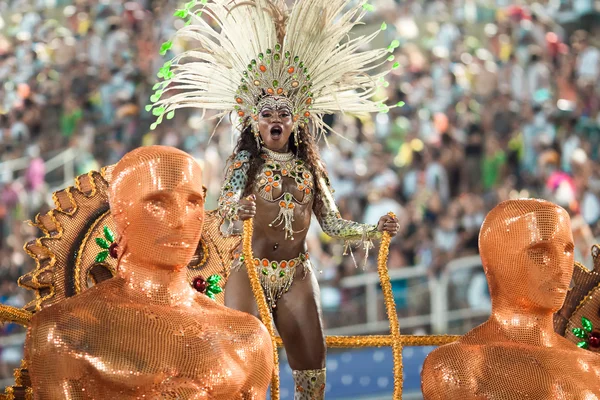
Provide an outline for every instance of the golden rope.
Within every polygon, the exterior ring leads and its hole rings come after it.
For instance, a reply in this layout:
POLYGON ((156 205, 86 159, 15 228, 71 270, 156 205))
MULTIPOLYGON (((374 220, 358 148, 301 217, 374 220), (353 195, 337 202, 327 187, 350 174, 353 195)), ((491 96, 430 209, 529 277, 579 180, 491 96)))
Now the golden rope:
MULTIPOLYGON (((335 348, 379 347, 388 346, 392 347, 394 366, 394 390, 393 399, 398 400, 402 398, 403 371, 402 360, 402 346, 438 346, 456 341, 461 336, 444 335, 428 336, 400 335, 399 323, 387 266, 391 237, 388 232, 383 232, 377 263, 379 275, 388 317, 390 322, 390 335, 356 336, 326 336, 326 347, 335 348)), ((271 386, 271 399, 279 400, 279 372, 277 348, 283 346, 281 338, 275 335, 271 315, 253 262, 254 258, 252 249, 253 219, 244 221, 243 242, 243 252, 244 260, 261 318, 267 327, 274 346, 274 369, 271 386)), ((395 217, 394 213, 389 213, 390 217, 395 217)))
POLYGON ((33 314, 26 310, 5 305, 0 304, 0 322, 7 322, 16 323, 21 325, 27 327, 33 314))
MULTIPOLYGON (((326 344, 328 348, 350 348, 373 347, 391 347, 394 340, 390 335, 361 335, 357 336, 326 336, 326 344)), ((429 335, 425 336, 411 335, 400 335, 399 340, 402 346, 438 346, 454 342, 461 337, 457 335, 429 335)), ((284 347, 280 337, 276 337, 276 343, 278 347, 284 347)))
POLYGON ((5 399, 8 400, 15 400, 14 392, 14 388, 12 387, 6 387, 5 390, 5 392, 3 400, 5 399))
MULTIPOLYGON (((377 265, 387 313, 390 325, 390 330, 392 342, 392 348, 394 368, 394 385, 393 400, 400 400, 402 397, 403 374, 402 355, 402 344, 400 338, 400 330, 396 308, 387 267, 389 251, 389 245, 391 241, 391 235, 387 232, 383 232, 378 256, 377 265)), ((393 218, 396 216, 391 211, 388 215, 393 218)))
POLYGON ((264 293, 260 284, 256 269, 253 261, 254 259, 252 248, 253 219, 244 220, 243 237, 243 255, 245 264, 261 318, 267 329, 271 337, 273 345, 274 368, 271 385, 271 400, 279 400, 279 375, 278 348, 276 344, 276 336, 273 327, 272 317, 265 298, 264 293))

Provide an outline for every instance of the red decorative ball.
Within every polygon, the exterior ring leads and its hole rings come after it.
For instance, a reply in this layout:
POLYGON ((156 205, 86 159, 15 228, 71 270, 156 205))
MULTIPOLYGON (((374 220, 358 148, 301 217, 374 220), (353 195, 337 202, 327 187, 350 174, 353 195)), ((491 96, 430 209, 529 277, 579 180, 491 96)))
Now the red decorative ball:
POLYGON ((600 346, 600 331, 595 330, 589 334, 588 340, 588 344, 590 348, 599 348, 600 346))
POLYGON ((208 285, 205 279, 201 277, 196 277, 193 282, 193 287, 199 292, 204 293, 208 285))
POLYGON ((118 258, 117 247, 118 249, 118 244, 115 242, 114 242, 110 245, 109 249, 109 253, 112 258, 116 259, 118 258))

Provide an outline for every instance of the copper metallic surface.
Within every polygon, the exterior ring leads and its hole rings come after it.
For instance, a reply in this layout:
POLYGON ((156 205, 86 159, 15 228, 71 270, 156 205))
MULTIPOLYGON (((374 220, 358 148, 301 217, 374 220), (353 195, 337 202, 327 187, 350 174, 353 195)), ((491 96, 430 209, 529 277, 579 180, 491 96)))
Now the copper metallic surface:
POLYGON ((565 299, 573 271, 573 241, 569 216, 565 210, 549 202, 531 199, 504 201, 489 213, 481 229, 479 244, 482 261, 488 281, 492 303, 492 314, 488 321, 472 330, 454 343, 443 346, 432 352, 425 361, 422 374, 422 388, 425 399, 491 399, 588 400, 600 398, 600 359, 598 355, 579 348, 553 330, 553 313, 560 309, 565 299))
MULTIPOLYGON (((108 256, 102 263, 94 260, 102 249, 96 244, 96 239, 104 236, 104 227, 116 232, 115 222, 110 212, 108 198, 109 185, 112 179, 112 170, 115 166, 104 167, 101 172, 91 171, 75 179, 75 185, 54 193, 55 208, 45 214, 38 215, 30 224, 40 229, 44 235, 25 244, 24 249, 36 262, 36 268, 19 278, 19 285, 33 291, 35 295, 34 300, 24 307, 27 311, 35 312, 79 293, 94 285, 115 275, 117 260, 108 256)), ((219 287, 223 288, 229 275, 229 267, 231 260, 231 252, 242 242, 240 237, 226 237, 219 232, 222 220, 217 211, 206 211, 202 235, 197 251, 187 267, 188 282, 191 284, 197 277, 207 278, 217 273, 222 277, 219 287)), ((223 305, 224 293, 216 294, 216 300, 223 305)))
POLYGON ((264 326, 254 317, 227 308, 192 289, 188 280, 186 267, 194 255, 204 224, 204 196, 202 188, 202 171, 197 163, 187 154, 171 148, 153 146, 138 149, 126 155, 115 167, 110 188, 111 210, 116 226, 119 255, 115 278, 107 280, 74 296, 44 308, 33 316, 28 332, 26 354, 34 396, 38 399, 264 399, 273 368, 272 343, 264 326))

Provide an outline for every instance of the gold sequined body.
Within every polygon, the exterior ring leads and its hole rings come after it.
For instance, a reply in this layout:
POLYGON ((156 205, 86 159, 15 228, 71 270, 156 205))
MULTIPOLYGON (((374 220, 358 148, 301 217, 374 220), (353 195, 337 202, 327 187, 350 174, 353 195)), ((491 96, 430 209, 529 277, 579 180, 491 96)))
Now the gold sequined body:
POLYGON ((43 310, 33 317, 28 338, 28 356, 34 391, 38 399, 203 399, 264 399, 270 376, 269 366, 272 362, 270 339, 265 327, 257 320, 218 304, 204 295, 196 293, 178 305, 153 304, 152 300, 137 289, 131 289, 123 278, 118 277, 93 287, 80 295, 43 310))
POLYGON ((491 338, 494 332, 484 332, 478 331, 467 335, 456 342, 444 346, 436 350, 428 357, 423 374, 423 384, 424 398, 430 400, 462 399, 466 400, 485 399, 518 400, 524 399, 539 400, 593 400, 600 399, 600 360, 597 355, 581 350, 565 340, 553 347, 528 346, 507 341, 482 343, 471 335, 483 334, 491 338))
POLYGON ((553 314, 560 309, 565 299, 573 271, 573 241, 568 214, 562 208, 545 201, 529 199, 503 202, 489 213, 481 229, 479 244, 482 261, 488 280, 492 302, 492 314, 488 321, 472 330, 456 342, 436 349, 425 360, 422 375, 422 390, 426 400, 442 399, 549 400, 589 400, 600 399, 600 356, 579 348, 555 332, 553 326, 553 314))
POLYGON ((201 282, 189 283, 186 267, 194 256, 205 220, 201 167, 190 156, 174 148, 150 146, 137 149, 125 155, 115 167, 110 187, 110 206, 116 229, 116 276, 78 294, 44 308, 32 317, 26 344, 26 358, 36 399, 264 399, 273 367, 273 347, 267 330, 257 319, 247 314, 229 309, 201 293, 201 282))

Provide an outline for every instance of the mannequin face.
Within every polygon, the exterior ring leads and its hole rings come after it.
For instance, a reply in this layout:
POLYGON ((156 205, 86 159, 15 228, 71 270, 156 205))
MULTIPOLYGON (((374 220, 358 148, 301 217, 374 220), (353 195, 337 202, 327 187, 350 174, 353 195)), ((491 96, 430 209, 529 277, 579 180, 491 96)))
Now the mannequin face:
MULTIPOLYGON (((481 249, 487 264, 488 279, 497 290, 492 297, 502 297, 523 309, 541 310, 552 312, 559 310, 565 299, 571 280, 574 259, 573 252, 574 247, 569 216, 565 210, 549 202, 541 202, 542 206, 534 210, 526 210, 520 215, 499 215, 495 218, 502 218, 503 222, 490 229, 486 229, 485 235, 493 235, 497 245, 495 249, 481 249)), ((518 208, 520 200, 514 202, 518 208)), ((521 200, 527 202, 534 200, 521 200)))
POLYGON ((199 165, 190 157, 181 152, 151 156, 141 162, 136 158, 132 164, 127 160, 121 162, 115 167, 121 171, 115 176, 120 188, 111 197, 111 211, 116 206, 113 214, 117 223, 117 228, 121 235, 121 240, 125 245, 125 251, 138 263, 142 263, 164 269, 180 269, 186 266, 193 257, 202 232, 204 217, 204 192, 202 184, 202 171, 199 165))

